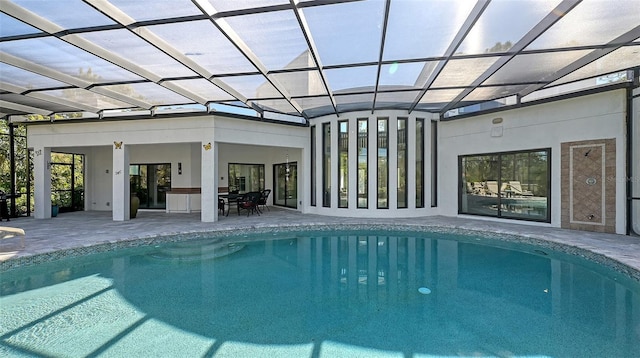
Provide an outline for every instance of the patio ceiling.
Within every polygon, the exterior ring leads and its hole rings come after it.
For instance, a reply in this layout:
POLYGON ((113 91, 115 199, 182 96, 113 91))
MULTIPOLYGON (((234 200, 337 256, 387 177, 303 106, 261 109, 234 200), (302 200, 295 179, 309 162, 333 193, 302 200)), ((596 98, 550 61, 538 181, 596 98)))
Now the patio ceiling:
POLYGON ((524 100, 550 88, 563 88, 567 83, 594 86, 602 81, 602 76, 640 67, 640 0, 371 0, 367 1, 295 0, 0 0, 0 116, 37 114, 48 116, 58 113, 75 112, 92 113, 100 117, 137 114, 152 115, 165 111, 205 111, 256 112, 277 119, 305 123, 307 118, 358 110, 396 109, 440 113, 474 104, 524 100))

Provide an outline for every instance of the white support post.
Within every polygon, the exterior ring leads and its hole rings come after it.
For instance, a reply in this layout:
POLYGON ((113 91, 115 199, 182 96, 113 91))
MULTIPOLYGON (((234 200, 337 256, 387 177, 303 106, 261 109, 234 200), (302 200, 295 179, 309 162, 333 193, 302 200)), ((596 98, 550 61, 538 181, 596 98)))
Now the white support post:
POLYGON ((130 190, 129 167, 129 150, 128 146, 121 142, 114 142, 113 153, 113 167, 112 172, 113 178, 112 201, 112 213, 113 221, 126 221, 130 220, 130 190))
POLYGON ((34 164, 35 194, 34 198, 35 204, 35 211, 34 215, 36 219, 42 219, 51 218, 51 148, 37 147, 34 150, 34 164))
POLYGON ((218 206, 217 202, 218 196, 218 150, 219 146, 217 142, 202 142, 202 148, 201 171, 201 222, 213 222, 218 221, 218 206))

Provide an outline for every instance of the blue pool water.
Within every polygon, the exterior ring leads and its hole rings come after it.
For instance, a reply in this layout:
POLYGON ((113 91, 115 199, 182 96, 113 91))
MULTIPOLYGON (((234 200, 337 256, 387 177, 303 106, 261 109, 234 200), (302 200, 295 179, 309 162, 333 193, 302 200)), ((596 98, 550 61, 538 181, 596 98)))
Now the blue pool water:
POLYGON ((170 243, 74 258, 10 271, 1 275, 0 320, 0 356, 22 357, 448 357, 452 356, 545 357, 640 357, 640 284, 615 272, 569 255, 538 247, 483 238, 430 233, 344 231, 338 232, 288 233, 170 243))

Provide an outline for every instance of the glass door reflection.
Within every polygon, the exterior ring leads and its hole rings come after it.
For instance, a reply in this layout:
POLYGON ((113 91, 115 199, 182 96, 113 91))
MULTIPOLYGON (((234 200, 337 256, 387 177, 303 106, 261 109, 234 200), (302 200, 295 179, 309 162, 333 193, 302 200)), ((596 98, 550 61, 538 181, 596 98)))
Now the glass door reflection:
POLYGON ((274 184, 275 182, 274 191, 274 205, 282 206, 292 208, 297 208, 297 162, 290 162, 288 163, 274 164, 274 184))

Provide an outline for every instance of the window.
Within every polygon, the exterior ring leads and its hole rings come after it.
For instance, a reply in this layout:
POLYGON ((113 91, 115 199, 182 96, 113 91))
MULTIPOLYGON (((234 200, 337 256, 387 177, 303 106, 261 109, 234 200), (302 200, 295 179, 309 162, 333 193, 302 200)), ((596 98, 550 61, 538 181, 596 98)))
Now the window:
POLYGON ((331 142, 330 123, 324 123, 322 128, 323 132, 323 162, 322 166, 323 174, 323 207, 331 207, 331 142))
POLYGON ((228 168, 229 191, 232 192, 245 193, 255 191, 260 191, 264 189, 265 173, 264 164, 253 164, 233 163, 229 163, 228 168))
POLYGON ((438 156, 437 147, 438 143, 437 142, 438 135, 437 128, 437 121, 431 121, 431 207, 436 207, 438 198, 437 193, 437 181, 438 175, 437 168, 438 164, 437 160, 438 156))
POLYGON ((349 178, 348 161, 349 157, 348 155, 349 143, 348 120, 338 122, 339 130, 338 156, 339 160, 338 177, 338 185, 339 189, 338 194, 338 208, 348 208, 348 198, 349 178))
POLYGON ((415 145, 416 161, 415 165, 416 169, 415 175, 416 189, 416 202, 415 204, 416 208, 424 208, 424 139, 424 119, 416 119, 416 141, 415 145))
POLYGON ((388 132, 388 119, 377 119, 377 208, 388 208, 388 132))
POLYGON ((465 156, 461 156, 459 162, 460 176, 459 213, 538 221, 550 222, 550 148, 538 150, 465 156))
POLYGON ((368 119, 364 119, 358 119, 358 130, 357 153, 358 157, 357 184, 358 186, 357 191, 358 195, 357 208, 368 208, 368 128, 368 119))
POLYGON ((316 126, 311 126, 310 130, 311 132, 311 138, 310 153, 311 157, 310 160, 311 190, 310 196, 311 206, 316 206, 316 181, 317 183, 316 174, 316 126))
POLYGON ((408 204, 407 199, 407 185, 408 181, 407 174, 407 119, 403 118, 398 118, 397 123, 397 208, 407 208, 408 204))
POLYGON ((148 209, 166 209, 166 192, 171 190, 171 163, 164 164, 130 164, 129 168, 130 186, 130 190, 131 194, 135 194, 140 200, 138 207, 148 209))

